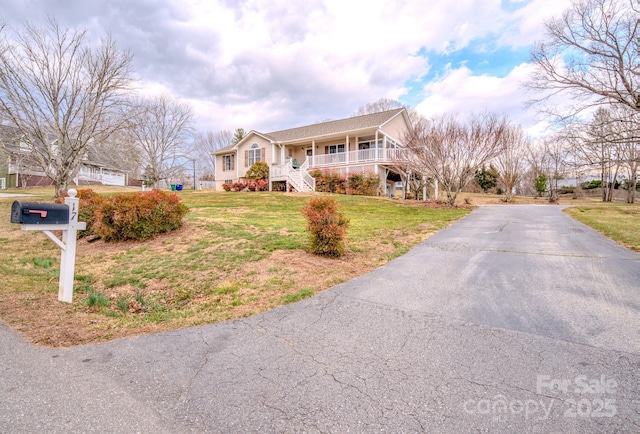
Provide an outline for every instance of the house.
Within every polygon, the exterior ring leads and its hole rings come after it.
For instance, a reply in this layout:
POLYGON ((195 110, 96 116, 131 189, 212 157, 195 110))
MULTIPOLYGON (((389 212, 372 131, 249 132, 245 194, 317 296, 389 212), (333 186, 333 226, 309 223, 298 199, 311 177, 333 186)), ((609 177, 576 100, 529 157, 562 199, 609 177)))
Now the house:
MULTIPOLYGON (((32 149, 20 140, 20 135, 18 130, 10 126, 0 125, 0 178, 4 178, 6 187, 27 187, 52 185, 52 181, 46 175, 32 155, 32 149)), ((78 171, 72 180, 75 185, 110 185, 123 186, 127 185, 127 173, 119 168, 107 158, 90 149, 83 158, 78 171)), ((51 142, 54 147, 55 142, 51 142)))
POLYGON ((264 161, 270 165, 270 189, 274 181, 284 181, 298 191, 315 191, 315 179, 308 173, 315 169, 337 172, 344 175, 355 173, 379 175, 382 187, 387 194, 392 195, 395 183, 401 179, 393 169, 402 153, 402 141, 411 124, 405 108, 387 111, 314 124, 290 129, 266 133, 251 130, 240 142, 215 152, 216 162, 216 187, 221 190, 224 183, 240 181, 245 177, 248 168, 258 161, 264 161))

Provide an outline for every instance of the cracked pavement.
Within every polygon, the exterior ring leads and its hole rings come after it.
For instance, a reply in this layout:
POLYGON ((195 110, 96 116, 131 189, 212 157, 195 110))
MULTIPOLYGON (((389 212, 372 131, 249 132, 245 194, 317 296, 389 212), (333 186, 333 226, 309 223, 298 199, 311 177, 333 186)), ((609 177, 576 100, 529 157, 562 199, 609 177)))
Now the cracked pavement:
POLYGON ((62 349, 40 348, 26 344, 12 331, 0 323, 0 432, 126 432, 159 433, 218 432, 527 432, 553 433, 640 432, 639 370, 640 366, 640 255, 624 249, 562 213, 559 206, 484 206, 383 267, 311 298, 250 318, 93 345, 62 349))

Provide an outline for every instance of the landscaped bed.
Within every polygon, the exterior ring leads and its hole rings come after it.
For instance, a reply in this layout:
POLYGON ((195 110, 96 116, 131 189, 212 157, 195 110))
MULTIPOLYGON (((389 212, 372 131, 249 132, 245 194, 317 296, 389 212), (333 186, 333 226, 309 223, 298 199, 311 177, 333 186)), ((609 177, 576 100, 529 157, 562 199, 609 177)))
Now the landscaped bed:
MULTIPOLYGON (((424 203, 355 196, 332 195, 350 221, 347 254, 339 259, 318 257, 306 252, 308 240, 302 208, 311 195, 275 193, 219 193, 183 191, 181 197, 190 210, 184 227, 148 241, 114 243, 78 241, 74 304, 57 302, 59 259, 59 248, 40 232, 22 232, 20 226, 9 224, 9 211, 13 198, 0 198, 0 247, 3 253, 0 263, 1 294, 0 318, 18 331, 30 342, 51 346, 70 346, 248 316, 303 298, 360 275, 404 253, 434 232, 467 214, 470 208, 448 209, 440 205, 430 206, 424 203)), ((41 189, 27 192, 41 195, 27 200, 51 200, 52 190, 41 189)))

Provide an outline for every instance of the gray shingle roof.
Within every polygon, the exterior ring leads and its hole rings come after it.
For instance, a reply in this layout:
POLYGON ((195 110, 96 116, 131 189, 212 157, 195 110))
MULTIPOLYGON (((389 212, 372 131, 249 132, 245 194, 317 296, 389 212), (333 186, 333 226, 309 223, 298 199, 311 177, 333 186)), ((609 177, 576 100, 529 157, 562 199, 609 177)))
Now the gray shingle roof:
MULTIPOLYGON (((400 108, 397 109, 336 120, 283 130, 263 134, 255 131, 251 131, 264 137, 275 142, 287 142, 307 140, 329 135, 346 134, 353 131, 379 127, 406 109, 400 108)), ((233 144, 217 150, 214 154, 221 154, 233 150, 237 145, 233 144)))
POLYGON ((342 133, 346 134, 350 131, 378 127, 388 121, 399 113, 405 109, 401 108, 392 110, 331 121, 278 131, 265 134, 275 141, 281 142, 309 139, 322 136, 342 133))

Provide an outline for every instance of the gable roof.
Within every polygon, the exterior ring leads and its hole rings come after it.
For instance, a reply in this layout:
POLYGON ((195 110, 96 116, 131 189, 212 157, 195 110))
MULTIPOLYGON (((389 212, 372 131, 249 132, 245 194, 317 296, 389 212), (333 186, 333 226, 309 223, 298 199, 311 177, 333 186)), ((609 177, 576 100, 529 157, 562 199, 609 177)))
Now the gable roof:
POLYGON ((273 141, 272 137, 270 137, 262 133, 260 133, 254 130, 251 130, 239 141, 237 143, 228 145, 228 146, 223 147, 214 152, 213 154, 218 154, 230 151, 236 148, 239 144, 244 142, 245 141, 252 135, 256 135, 260 136, 269 141, 273 141))
POLYGON ((332 135, 345 134, 355 131, 373 128, 379 128, 397 116, 402 114, 408 120, 405 108, 397 109, 324 122, 288 129, 263 134, 252 130, 240 141, 234 145, 230 145, 219 150, 215 154, 228 152, 234 149, 252 134, 259 135, 270 141, 279 143, 306 140, 332 135))
POLYGON ((289 129, 269 133, 265 134, 277 142, 284 142, 298 140, 311 139, 317 137, 342 133, 346 134, 351 131, 376 127, 380 127, 406 109, 401 108, 392 110, 353 117, 338 120, 330 121, 289 129))

